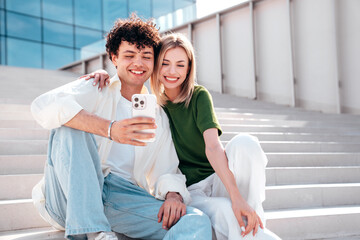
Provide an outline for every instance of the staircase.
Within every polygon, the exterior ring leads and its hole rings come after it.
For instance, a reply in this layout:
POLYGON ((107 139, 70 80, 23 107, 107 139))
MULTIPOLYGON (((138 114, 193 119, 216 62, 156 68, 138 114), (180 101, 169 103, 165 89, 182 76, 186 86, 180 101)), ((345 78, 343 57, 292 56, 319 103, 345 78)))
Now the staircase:
MULTIPOLYGON (((225 95, 213 93, 216 112, 224 132, 221 139, 225 145, 236 133, 246 132, 258 137, 269 161, 266 171, 267 177, 266 200, 264 204, 267 219, 267 227, 284 239, 318 239, 349 240, 360 239, 360 116, 328 114, 307 111, 225 95)), ((30 101, 41 93, 75 79, 77 75, 65 72, 7 67, 0 66, 0 79, 1 83, 0 100, 0 240, 21 239, 25 240, 36 239, 63 239, 63 233, 51 229, 38 215, 30 199, 32 187, 39 181, 42 176, 47 147, 48 131, 41 128, 32 118, 29 107, 30 101)))

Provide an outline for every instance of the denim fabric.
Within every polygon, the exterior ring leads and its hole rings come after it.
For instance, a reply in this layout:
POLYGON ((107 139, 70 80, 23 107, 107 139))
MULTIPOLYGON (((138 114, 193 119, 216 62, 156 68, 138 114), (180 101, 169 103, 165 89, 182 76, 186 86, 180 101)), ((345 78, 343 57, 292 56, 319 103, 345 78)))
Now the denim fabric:
POLYGON ((157 214, 163 202, 156 199, 143 189, 111 173, 104 179, 95 139, 92 134, 65 127, 52 130, 49 143, 47 165, 45 173, 45 187, 46 209, 53 219, 66 229, 65 235, 69 239, 86 239, 86 232, 113 231, 124 234, 133 238, 174 240, 172 239, 185 239, 210 240, 212 236, 211 224, 209 218, 199 210, 191 207, 187 207, 187 214, 180 219, 169 231, 162 229, 162 224, 157 222, 157 214))
POLYGON ((174 239, 185 240, 183 239, 212 240, 212 235, 211 224, 208 216, 199 210, 191 207, 187 207, 187 214, 180 219, 169 231, 162 229, 162 223, 158 223, 157 214, 163 202, 156 199, 143 189, 129 182, 124 179, 113 174, 109 174, 105 179, 103 196, 105 208, 105 213, 112 227, 113 231, 122 233, 132 238, 173 240, 174 239))
POLYGON ((65 234, 69 239, 86 239, 85 234, 90 232, 111 231, 110 226, 104 212, 102 197, 102 191, 104 178, 102 173, 100 160, 98 154, 95 140, 92 134, 66 127, 61 127, 53 130, 50 135, 48 150, 47 166, 45 172, 45 186, 46 208, 49 214, 52 218, 66 229, 65 234))

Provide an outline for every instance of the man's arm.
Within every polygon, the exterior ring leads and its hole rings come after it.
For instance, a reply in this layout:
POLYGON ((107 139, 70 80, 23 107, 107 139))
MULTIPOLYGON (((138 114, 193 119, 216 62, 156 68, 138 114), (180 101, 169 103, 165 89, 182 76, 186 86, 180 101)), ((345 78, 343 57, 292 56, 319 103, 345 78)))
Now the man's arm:
POLYGON ((94 114, 88 112, 82 109, 78 114, 65 124, 64 125, 68 127, 95 134, 101 136, 106 137, 111 137, 111 139, 117 142, 125 144, 129 144, 137 146, 143 146, 147 144, 133 139, 147 139, 152 138, 156 135, 149 133, 139 133, 138 131, 145 129, 155 129, 156 127, 154 119, 150 118, 139 117, 135 118, 127 119, 120 121, 116 121, 110 126, 111 121, 100 117, 94 114), (110 129, 110 136, 109 136, 109 127, 110 129))

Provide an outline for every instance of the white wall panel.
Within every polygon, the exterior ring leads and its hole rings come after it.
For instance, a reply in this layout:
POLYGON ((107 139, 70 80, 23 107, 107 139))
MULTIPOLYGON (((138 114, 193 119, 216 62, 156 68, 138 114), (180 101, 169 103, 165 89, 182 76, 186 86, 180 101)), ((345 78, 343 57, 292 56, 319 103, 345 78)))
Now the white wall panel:
POLYGON ((297 99, 300 106, 309 109, 320 110, 326 112, 337 112, 337 86, 336 88, 337 74, 336 49, 334 6, 334 1, 324 0, 297 0, 293 2, 293 7, 295 54, 295 74, 297 81, 297 99))
POLYGON ((257 3, 254 8, 255 28, 256 69, 258 80, 258 86, 257 84, 259 100, 260 99, 280 104, 292 105, 291 62, 291 56, 289 35, 288 14, 287 4, 286 0, 270 0, 257 3))
POLYGON ((221 92, 221 78, 220 74, 221 72, 218 35, 217 30, 216 23, 216 19, 214 15, 214 18, 209 19, 203 22, 198 23, 194 25, 193 32, 193 42, 196 54, 197 60, 197 81, 200 85, 204 85, 209 89, 217 92, 221 92))
POLYGON ((222 44, 223 69, 224 91, 226 93, 249 98, 255 98, 255 81, 253 49, 251 24, 250 15, 250 7, 245 7, 225 14, 221 16, 222 44))
POLYGON ((339 68, 339 72, 341 84, 341 102, 343 106, 342 109, 345 112, 360 113, 360 13, 360 0, 343 0, 338 2, 337 8, 338 24, 338 28, 339 68))

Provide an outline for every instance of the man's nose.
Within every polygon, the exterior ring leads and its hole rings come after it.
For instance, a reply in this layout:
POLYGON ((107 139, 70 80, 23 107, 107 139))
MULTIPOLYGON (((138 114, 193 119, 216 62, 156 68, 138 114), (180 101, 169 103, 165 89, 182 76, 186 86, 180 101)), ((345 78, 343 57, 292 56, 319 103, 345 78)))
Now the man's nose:
POLYGON ((142 66, 143 64, 143 60, 141 56, 137 56, 136 58, 135 56, 134 63, 136 66, 142 66))

